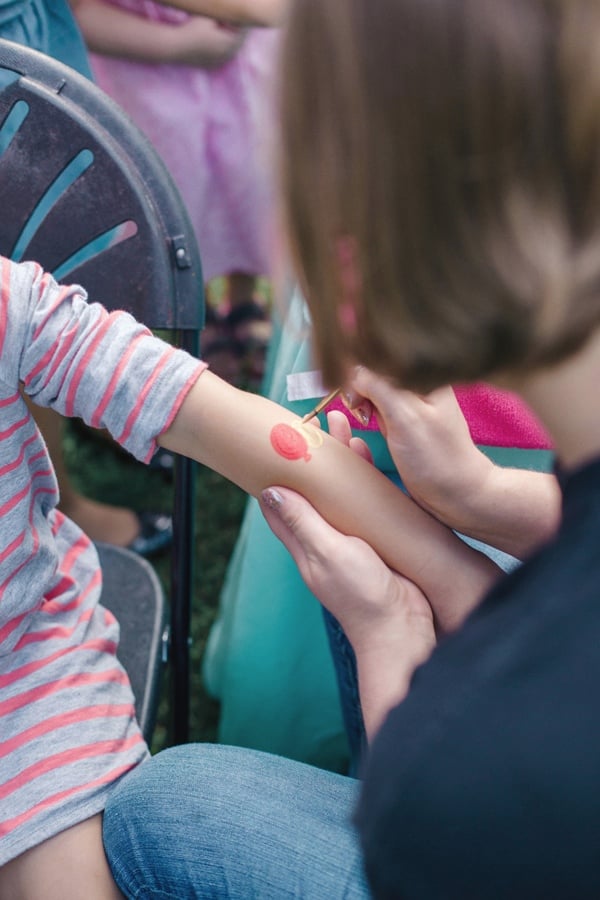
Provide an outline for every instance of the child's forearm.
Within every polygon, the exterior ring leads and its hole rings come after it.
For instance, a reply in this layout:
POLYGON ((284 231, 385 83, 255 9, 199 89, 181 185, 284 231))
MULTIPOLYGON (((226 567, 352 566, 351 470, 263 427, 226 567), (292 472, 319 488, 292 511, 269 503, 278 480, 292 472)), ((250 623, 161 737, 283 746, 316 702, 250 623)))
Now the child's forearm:
POLYGON ((75 0, 73 8, 88 49, 92 52, 105 56, 129 60, 135 62, 181 64, 210 68, 223 64, 235 54, 243 39, 243 34, 219 28, 213 20, 196 16, 180 24, 172 24, 148 20, 141 16, 113 6, 100 0, 75 0))
POLYGON ((170 54, 168 36, 172 28, 165 24, 147 19, 99 0, 71 0, 72 7, 87 46, 90 51, 107 56, 145 62, 165 62, 170 54))
POLYGON ((205 15, 239 24, 266 26, 276 26, 283 22, 290 0, 168 0, 168 4, 186 11, 201 15, 205 15))
POLYGON ((194 458, 228 478, 254 496, 273 483, 289 487, 304 495, 330 524, 342 532, 360 537, 369 543, 389 566, 415 582, 424 592, 433 606, 439 628, 444 631, 456 628, 498 576, 499 570, 487 558, 468 547, 448 529, 416 505, 380 472, 337 441, 312 426, 302 426, 298 416, 264 398, 237 390, 209 372, 204 372, 190 391, 171 427, 160 439, 161 445, 194 458))

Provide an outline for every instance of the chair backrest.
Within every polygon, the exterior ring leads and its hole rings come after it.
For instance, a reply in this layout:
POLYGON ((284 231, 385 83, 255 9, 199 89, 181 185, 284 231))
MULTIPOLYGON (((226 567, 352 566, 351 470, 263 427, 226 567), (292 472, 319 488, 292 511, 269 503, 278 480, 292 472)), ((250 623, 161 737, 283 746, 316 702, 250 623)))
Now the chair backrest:
MULTIPOLYGON (((0 41, 0 253, 15 260, 34 259, 59 280, 81 283, 93 298, 111 309, 126 309, 151 328, 172 330, 175 342, 197 355, 200 331, 204 323, 204 298, 201 262, 193 230, 180 197, 166 169, 153 147, 117 104, 92 83, 68 67, 36 51, 8 41, 0 41)), ((174 738, 177 743, 187 739, 189 702, 189 650, 190 604, 193 579, 194 469, 191 461, 180 459, 176 466, 174 494, 174 537, 171 573, 171 631, 173 676, 174 738)))
POLYGON ((179 195, 165 167, 146 138, 117 105, 95 85, 71 69, 35 51, 7 41, 0 42, 0 66, 20 76, 6 84, 0 96, 0 157, 3 176, 0 182, 0 247, 13 259, 34 259, 60 279, 81 283, 108 308, 126 308, 151 328, 199 330, 204 316, 201 263, 192 228, 179 195))
POLYGON ((128 673, 134 695, 137 719, 146 739, 149 744, 155 727, 160 681, 162 643, 165 621, 164 593, 156 572, 148 561, 126 549, 106 544, 97 544, 98 551, 103 573, 102 604, 113 612, 120 625, 120 641, 117 655, 128 673), (140 621, 144 621, 144 627, 140 628, 140 621))

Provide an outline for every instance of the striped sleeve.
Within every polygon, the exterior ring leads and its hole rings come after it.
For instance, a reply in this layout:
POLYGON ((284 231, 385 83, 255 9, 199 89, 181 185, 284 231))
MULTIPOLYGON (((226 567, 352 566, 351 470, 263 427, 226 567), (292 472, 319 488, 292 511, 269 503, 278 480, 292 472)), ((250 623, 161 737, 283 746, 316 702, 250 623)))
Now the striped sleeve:
POLYGON ((204 364, 152 335, 150 331, 125 312, 107 312, 100 304, 89 303, 82 287, 60 285, 33 263, 15 264, 2 259, 0 277, 0 310, 4 325, 0 330, 2 345, 2 374, 5 379, 10 359, 26 391, 35 403, 53 408, 64 415, 80 417, 95 427, 105 428, 137 458, 147 461, 156 449, 155 438, 170 425, 185 395, 204 368, 204 364))

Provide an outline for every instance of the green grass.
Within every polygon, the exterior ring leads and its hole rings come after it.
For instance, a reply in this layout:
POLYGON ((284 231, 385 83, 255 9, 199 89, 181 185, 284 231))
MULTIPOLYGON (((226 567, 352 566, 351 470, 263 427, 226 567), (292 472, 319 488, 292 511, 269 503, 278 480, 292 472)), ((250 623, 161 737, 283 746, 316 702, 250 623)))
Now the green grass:
MULTIPOLYGON (((216 614, 220 592, 228 562, 237 536, 246 498, 242 491, 205 467, 198 467, 196 499, 195 573, 191 622, 192 645, 191 650, 192 679, 191 694, 190 739, 196 741, 215 741, 218 721, 219 706, 204 690, 201 675, 201 661, 208 632, 216 614)), ((99 500, 140 510, 171 510, 172 488, 162 476, 112 447, 105 441, 70 425, 65 440, 65 454, 73 483, 82 493, 99 500)), ((156 751, 172 742, 168 668, 165 675, 152 751, 156 751)), ((152 561, 168 595, 169 589, 169 553, 152 561)))

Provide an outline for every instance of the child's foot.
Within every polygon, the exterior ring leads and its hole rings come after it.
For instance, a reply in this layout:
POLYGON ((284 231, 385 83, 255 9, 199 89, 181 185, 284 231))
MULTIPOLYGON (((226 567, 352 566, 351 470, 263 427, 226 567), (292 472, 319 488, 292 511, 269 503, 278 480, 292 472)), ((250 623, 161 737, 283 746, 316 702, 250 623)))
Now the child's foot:
POLYGON ((70 518, 93 540, 131 549, 143 556, 150 556, 167 547, 172 542, 172 524, 170 516, 159 513, 138 513, 129 509, 104 504, 78 494, 74 494, 67 505, 61 504, 61 511, 70 518))

